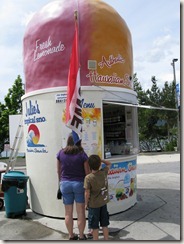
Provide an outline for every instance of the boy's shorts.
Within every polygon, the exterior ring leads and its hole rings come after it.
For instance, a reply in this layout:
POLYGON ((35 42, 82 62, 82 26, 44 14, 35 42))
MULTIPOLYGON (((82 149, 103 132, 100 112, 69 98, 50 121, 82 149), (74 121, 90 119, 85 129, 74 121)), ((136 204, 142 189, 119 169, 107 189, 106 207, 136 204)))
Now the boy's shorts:
POLYGON ((74 203, 74 200, 77 203, 83 203, 85 202, 84 193, 84 184, 83 182, 75 181, 63 181, 61 182, 60 183, 60 187, 62 194, 63 199, 63 203, 66 205, 70 205, 74 203))
POLYGON ((89 208, 88 211, 88 228, 91 229, 99 229, 99 222, 101 227, 107 227, 109 224, 109 214, 107 210, 107 205, 105 205, 99 208, 89 208))

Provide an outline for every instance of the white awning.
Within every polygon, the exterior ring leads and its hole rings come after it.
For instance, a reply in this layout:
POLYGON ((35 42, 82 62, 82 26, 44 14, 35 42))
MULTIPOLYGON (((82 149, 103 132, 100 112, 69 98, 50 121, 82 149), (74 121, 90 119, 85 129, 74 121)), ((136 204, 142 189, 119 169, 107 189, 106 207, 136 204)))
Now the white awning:
POLYGON ((151 109, 164 110, 174 111, 178 111, 178 109, 171 108, 167 108, 162 106, 163 107, 156 107, 148 105, 133 104, 129 103, 118 102, 110 101, 103 101, 103 104, 110 104, 124 106, 136 107, 141 108, 151 109))

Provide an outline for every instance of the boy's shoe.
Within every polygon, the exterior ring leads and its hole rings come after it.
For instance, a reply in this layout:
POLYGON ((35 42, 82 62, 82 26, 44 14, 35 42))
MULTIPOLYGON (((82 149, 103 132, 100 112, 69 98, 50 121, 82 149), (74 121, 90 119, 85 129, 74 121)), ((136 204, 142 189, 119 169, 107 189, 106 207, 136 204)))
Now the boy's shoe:
POLYGON ((87 235, 87 239, 93 239, 93 237, 92 233, 89 232, 87 235))

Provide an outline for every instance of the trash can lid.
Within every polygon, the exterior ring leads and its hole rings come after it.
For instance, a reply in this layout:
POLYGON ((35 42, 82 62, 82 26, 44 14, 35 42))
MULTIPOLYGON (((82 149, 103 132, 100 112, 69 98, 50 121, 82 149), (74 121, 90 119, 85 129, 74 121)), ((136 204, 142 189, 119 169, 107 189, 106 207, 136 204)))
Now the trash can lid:
POLYGON ((3 177, 3 179, 28 179, 29 177, 22 172, 20 171, 10 171, 6 173, 5 173, 3 177))

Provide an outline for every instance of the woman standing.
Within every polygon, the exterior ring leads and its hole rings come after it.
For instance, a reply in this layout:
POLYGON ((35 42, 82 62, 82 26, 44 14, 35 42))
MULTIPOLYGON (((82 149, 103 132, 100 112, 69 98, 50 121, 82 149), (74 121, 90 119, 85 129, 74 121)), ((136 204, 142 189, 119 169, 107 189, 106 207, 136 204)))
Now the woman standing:
POLYGON ((84 151, 81 145, 81 141, 76 133, 72 130, 72 134, 69 135, 67 142, 67 146, 59 151, 57 155, 57 168, 58 176, 60 184, 60 189, 62 193, 63 198, 63 202, 65 206, 65 224, 67 228, 69 235, 69 240, 85 240, 86 236, 84 235, 84 231, 86 223, 85 210, 84 185, 84 179, 86 175, 90 173, 88 162, 88 156, 84 151), (73 233, 73 210, 74 202, 76 203, 77 221, 79 232, 79 236, 73 233))

